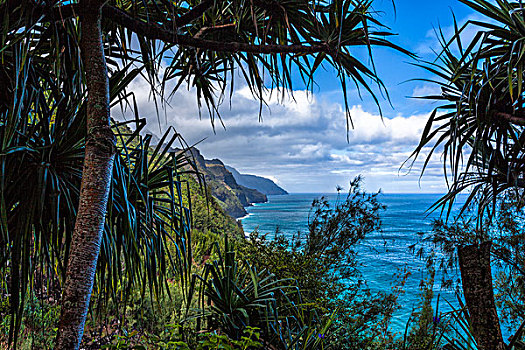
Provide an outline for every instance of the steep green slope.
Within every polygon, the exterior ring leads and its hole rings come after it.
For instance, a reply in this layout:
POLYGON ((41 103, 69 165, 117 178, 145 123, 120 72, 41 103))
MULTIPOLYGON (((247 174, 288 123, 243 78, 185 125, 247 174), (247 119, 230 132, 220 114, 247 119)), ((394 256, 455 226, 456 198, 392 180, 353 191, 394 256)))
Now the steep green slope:
POLYGON ((206 160, 196 148, 192 148, 191 153, 192 161, 196 164, 197 168, 204 178, 206 184, 212 195, 218 202, 227 214, 235 218, 238 218, 247 215, 245 208, 253 203, 260 203, 268 201, 265 195, 256 190, 239 185, 232 174, 219 159, 206 160))
MULTIPOLYGON (((219 202, 211 194, 211 190, 205 188, 203 183, 199 184, 195 178, 187 174, 181 176, 189 185, 193 223, 192 237, 194 253, 193 255, 196 262, 200 263, 209 255, 214 242, 222 242, 224 235, 240 237, 244 237, 244 232, 241 226, 237 224, 236 220, 225 212, 219 202)), ((190 204, 187 198, 185 198, 186 203, 190 204)))

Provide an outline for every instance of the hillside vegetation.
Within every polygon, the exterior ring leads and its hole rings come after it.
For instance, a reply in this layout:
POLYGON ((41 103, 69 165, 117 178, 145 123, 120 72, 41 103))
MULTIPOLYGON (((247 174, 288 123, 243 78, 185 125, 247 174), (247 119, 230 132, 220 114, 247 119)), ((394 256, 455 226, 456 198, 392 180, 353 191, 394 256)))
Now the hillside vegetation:
POLYGON ((203 157, 197 148, 192 147, 190 151, 192 163, 194 162, 198 170, 202 175, 206 184, 210 191, 212 196, 215 198, 226 213, 234 218, 239 218, 247 215, 245 208, 253 203, 262 203, 267 201, 266 195, 253 188, 249 188, 239 184, 233 175, 219 159, 208 160, 203 157))
MULTIPOLYGON (((463 26, 453 17, 449 26, 436 30, 442 49, 429 62, 415 61, 418 57, 390 40, 396 34, 381 22, 381 11, 374 0, 139 0, 0 0, 1 45, 0 54, 0 347, 7 349, 79 349, 246 350, 525 350, 525 59, 525 9, 521 0, 460 0, 472 14, 463 26), (319 70, 334 71, 342 94, 341 118, 352 126, 350 110, 356 96, 368 96, 381 109, 380 97, 390 96, 377 72, 401 67, 376 67, 371 53, 379 47, 405 56, 428 73, 423 83, 437 86, 426 99, 437 101, 410 159, 425 158, 422 167, 435 176, 434 162, 439 159, 449 188, 433 209, 441 209, 443 219, 433 223, 432 231, 418 235, 419 240, 408 248, 425 260, 426 274, 421 277, 421 297, 400 333, 391 323, 410 271, 400 270, 390 290, 374 291, 360 272, 357 247, 369 236, 381 236, 383 209, 380 193, 366 193, 358 176, 334 204, 323 197, 313 201, 305 229, 291 236, 254 231, 246 238, 234 218, 245 214, 244 206, 267 199, 264 194, 239 184, 220 160, 205 160, 195 148, 188 155, 172 147, 185 142, 171 127, 155 141, 145 132, 147 121, 138 109, 138 98, 150 93, 155 107, 164 107, 182 87, 195 96, 198 107, 208 110, 213 127, 220 118, 221 103, 241 87, 264 107, 304 89, 317 93, 319 70), (436 273, 452 269, 459 272, 458 279, 446 284, 457 292, 459 308, 444 312, 434 294, 436 273), (469 193, 458 217, 450 215, 459 194, 469 193), (113 111, 118 107, 129 119, 117 122, 113 111), (147 89, 132 89, 137 81, 147 82, 147 89), (503 337, 501 319, 512 337, 503 337)), ((291 131, 285 123, 274 123, 279 136, 291 131)), ((385 160, 396 145, 404 139, 393 138, 392 149, 385 149, 385 160)), ((306 157, 316 158, 316 152, 304 147, 306 157)))

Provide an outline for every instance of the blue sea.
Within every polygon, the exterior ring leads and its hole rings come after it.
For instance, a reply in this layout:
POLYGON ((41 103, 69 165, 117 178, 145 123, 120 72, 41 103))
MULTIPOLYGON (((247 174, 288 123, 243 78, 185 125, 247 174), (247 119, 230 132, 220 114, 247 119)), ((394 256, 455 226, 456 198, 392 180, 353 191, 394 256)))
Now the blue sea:
MULTIPOLYGON (((396 275, 405 268, 411 273, 404 286, 405 292, 398 300, 403 307, 393 315, 392 327, 397 331, 403 331, 413 309, 418 307, 421 296, 419 287, 421 279, 428 277, 428 272, 423 261, 410 251, 409 246, 417 242, 418 238, 418 232, 429 232, 434 219, 440 218, 440 211, 428 212, 429 208, 441 197, 437 194, 380 194, 380 201, 388 207, 382 213, 382 231, 370 234, 360 245, 358 251, 358 258, 361 273, 371 289, 377 291, 390 291, 392 286, 396 281, 396 275)), ((338 199, 337 194, 306 194, 302 193, 279 196, 268 196, 268 202, 251 206, 247 208, 249 215, 241 220, 245 232, 249 233, 256 229, 261 233, 268 233, 270 238, 277 229, 284 235, 291 236, 299 231, 307 232, 308 218, 313 198, 326 197, 333 205, 338 199)), ((451 311, 447 301, 456 307, 457 301, 454 291, 441 288, 441 275, 437 273, 434 288, 435 295, 440 294, 439 311, 451 311)), ((343 200, 347 197, 342 194, 339 200, 343 200)))

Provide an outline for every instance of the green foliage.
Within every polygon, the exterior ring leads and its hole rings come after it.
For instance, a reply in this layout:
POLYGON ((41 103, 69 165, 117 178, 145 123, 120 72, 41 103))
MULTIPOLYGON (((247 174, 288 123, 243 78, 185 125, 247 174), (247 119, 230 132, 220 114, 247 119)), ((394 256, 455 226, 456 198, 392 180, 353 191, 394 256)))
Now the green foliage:
MULTIPOLYGON (((60 298, 60 285, 64 277, 79 198, 86 133, 85 95, 80 87, 75 66, 68 63, 80 59, 77 50, 63 52, 63 61, 40 60, 40 55, 45 53, 45 45, 33 50, 31 42, 14 44, 2 52, 4 63, 0 69, 3 74, 12 75, 26 84, 8 87, 22 94, 0 101, 0 164, 3 170, 0 186, 0 293, 2 298, 10 298, 8 313, 1 312, 2 319, 9 313, 11 337, 15 341, 23 318, 25 301, 35 294, 40 298, 51 297, 60 298)), ((170 146, 181 137, 168 131, 157 146, 151 146, 151 136, 139 136, 145 122, 137 118, 131 122, 137 129, 133 132, 119 124, 113 127, 119 141, 117 149, 100 254, 95 284, 95 293, 105 297, 97 300, 122 297, 118 293, 127 291, 136 285, 157 295, 162 294, 170 260, 174 263, 180 278, 188 278, 191 259, 190 212, 179 200, 183 195, 184 187, 177 174, 188 163, 183 155, 170 154, 170 146), (174 244, 175 252, 171 260, 165 247, 169 244, 174 244)), ((114 68, 110 80, 110 97, 112 102, 117 103, 130 82, 142 69, 126 67, 114 68)), ((73 29, 56 43, 58 48, 66 44, 61 41, 75 41, 73 29)))
POLYGON ((238 339, 247 326, 260 327, 266 325, 265 331, 269 332, 270 322, 275 322, 279 320, 278 316, 280 307, 276 301, 279 294, 285 295, 290 299, 295 289, 290 280, 285 279, 279 280, 265 270, 259 271, 247 261, 240 263, 236 259, 233 247, 225 235, 225 246, 223 255, 219 250, 219 259, 210 263, 206 263, 201 280, 203 284, 202 295, 203 301, 205 297, 207 306, 203 311, 209 328, 218 330, 225 333, 234 339, 238 339))
MULTIPOLYGON (((61 91, 55 91, 51 82, 42 81, 38 94, 46 103, 35 104, 27 111, 28 115, 22 119, 8 115, 1 116, 0 134, 13 134, 0 145, 0 162, 4 170, 0 187, 0 227, 0 267, 1 273, 0 294, 4 297, 10 296, 11 332, 15 338, 23 316, 27 293, 46 294, 58 300, 60 293, 59 286, 65 275, 65 261, 67 261, 80 190, 80 181, 85 140, 85 101, 81 92, 65 94, 61 91)), ((185 159, 168 154, 170 145, 179 138, 167 133, 158 147, 150 148, 150 136, 140 137, 138 133, 143 126, 137 119, 138 132, 125 134, 115 129, 121 142, 116 156, 100 256, 98 260, 95 291, 106 298, 117 297, 117 289, 126 282, 125 292, 135 285, 148 286, 151 293, 161 294, 168 267, 165 247, 169 241, 178 248, 174 258, 179 277, 187 276, 192 252, 185 247, 189 241, 190 213, 177 198, 182 196, 183 187, 176 177, 176 164, 184 165, 185 159)), ((139 69, 115 73, 110 81, 112 98, 123 92, 126 82, 139 73, 139 69)), ((40 68, 28 62, 25 67, 29 71, 40 68)))
MULTIPOLYGON (((418 254, 427 259, 427 266, 438 268, 443 271, 443 284, 447 287, 459 287, 459 280, 451 280, 448 272, 452 270, 457 278, 457 249, 462 246, 469 245, 478 245, 489 240, 492 244, 491 263, 493 274, 493 286, 498 314, 500 318, 507 327, 507 331, 515 336, 508 340, 513 344, 509 347, 519 349, 524 325, 523 300, 525 290, 523 286, 523 246, 524 242, 523 237, 524 209, 522 199, 522 190, 502 192, 493 207, 492 215, 485 215, 479 218, 479 210, 475 207, 482 204, 474 199, 464 211, 451 222, 445 222, 441 220, 434 222, 432 232, 424 235, 418 254)), ((449 314, 448 328, 442 337, 449 342, 450 349, 475 349, 475 342, 470 328, 468 311, 460 299, 461 308, 449 314)))
POLYGON ((180 179, 188 184, 188 193, 183 193, 183 201, 185 205, 191 206, 192 218, 193 219, 191 232, 193 259, 200 264, 214 254, 212 248, 215 242, 223 243, 223 235, 228 235, 232 237, 244 237, 244 232, 239 224, 230 216, 224 211, 215 198, 211 196, 211 190, 207 187, 209 182, 199 182, 199 177, 189 174, 181 174, 180 179))
POLYGON ((103 349, 115 350, 116 349, 127 349, 142 350, 153 348, 161 350, 213 350, 217 349, 232 350, 252 350, 261 348, 263 346, 259 340, 260 335, 257 328, 247 327, 238 341, 230 338, 226 335, 221 335, 214 332, 208 332, 199 335, 198 340, 194 343, 188 343, 182 340, 179 330, 180 326, 176 325, 167 325, 167 327, 163 332, 144 335, 137 339, 137 332, 115 336, 111 343, 100 347, 103 349))
MULTIPOLYGON (((169 57, 169 65, 163 78, 163 87, 170 86, 165 82, 174 80, 176 88, 186 83, 196 90, 199 106, 203 101, 208 107, 212 120, 218 110, 215 96, 220 96, 218 101, 230 93, 228 88, 234 85, 238 77, 244 80, 255 98, 265 99, 267 87, 279 90, 282 94, 293 93, 295 85, 291 74, 295 71, 307 88, 313 89, 315 72, 328 64, 337 70, 347 110, 347 84, 353 83, 369 92, 374 100, 379 103, 374 91, 376 86, 383 92, 384 87, 377 75, 374 66, 361 62, 352 55, 353 47, 360 46, 366 48, 371 56, 372 46, 381 46, 408 53, 388 40, 392 33, 378 19, 371 0, 361 1, 348 0, 338 1, 303 1, 277 2, 256 1, 248 5, 243 1, 229 1, 213 2, 213 6, 190 25, 177 27, 177 36, 204 39, 221 44, 225 44, 254 45, 270 43, 286 45, 294 43, 306 46, 303 52, 288 52, 284 50, 217 50, 165 43, 169 57), (328 49, 316 50, 309 51, 318 44, 326 45, 328 49), (237 68, 241 74, 235 74, 237 68), (221 30, 213 30, 214 26, 221 30)), ((134 17, 142 21, 152 21, 170 29, 177 25, 172 19, 189 10, 185 3, 169 4, 155 1, 133 2, 134 17)), ((154 57, 153 52, 148 55, 154 57)))
POLYGON ((323 346, 325 339, 329 334, 333 316, 320 316, 310 303, 304 302, 298 289, 294 284, 296 279, 279 279, 264 269, 260 271, 246 260, 238 260, 232 246, 226 235, 223 253, 217 248, 219 256, 218 260, 206 264, 201 279, 203 285, 201 298, 203 305, 202 314, 195 317, 206 319, 206 329, 214 329, 225 335, 215 340, 229 338, 241 341, 245 338, 242 334, 252 327, 260 328, 260 343, 268 347, 280 349, 317 349, 323 346))
POLYGON ((471 20, 459 28, 454 18, 454 35, 446 38, 440 29, 439 33, 442 49, 435 62, 427 62, 421 66, 436 76, 433 82, 441 88, 441 94, 421 97, 441 103, 431 115, 423 132, 420 143, 412 155, 416 157, 427 147, 431 147, 431 152, 426 152, 425 168, 434 151, 443 149, 443 157, 445 176, 451 175, 449 193, 435 205, 449 204, 449 210, 457 194, 468 191, 469 195, 465 207, 477 196, 480 200, 480 220, 485 210, 491 210, 498 196, 509 189, 524 188, 524 150, 522 142, 525 123, 525 112, 523 83, 525 70, 523 61, 525 30, 525 13, 521 1, 499 0, 495 2, 484 0, 459 0, 481 16, 482 20, 471 20), (463 43, 465 29, 475 29, 475 34, 469 42, 463 43))
POLYGON ((225 335, 219 335, 215 333, 208 333, 203 335, 204 340, 198 341, 197 350, 210 350, 214 349, 237 350, 243 350, 264 348, 260 341, 260 335, 257 328, 247 327, 244 330, 240 340, 234 340, 225 335))
POLYGON ((525 262, 524 251, 523 221, 525 217, 521 193, 508 192, 500 197, 495 206, 495 210, 492 216, 485 215, 483 219, 478 218, 475 202, 460 215, 451 222, 445 222, 439 219, 433 223, 433 230, 429 233, 421 235, 421 240, 417 254, 426 260, 428 266, 432 266, 442 271, 443 285, 447 287, 456 287, 460 284, 457 278, 457 248, 465 245, 476 244, 490 240, 492 244, 491 262, 494 273, 494 289, 496 302, 503 322, 509 327, 509 331, 514 331, 520 326, 524 317, 524 305, 522 301, 525 295, 525 290, 523 280, 523 267, 525 262))
MULTIPOLYGON (((19 349, 49 349, 53 347, 54 339, 56 335, 56 323, 58 320, 60 309, 57 301, 51 299, 42 300, 32 296, 24 305, 24 320, 19 331, 18 343, 19 349)), ((8 343, 8 339, 12 315, 9 314, 9 306, 8 299, 4 298, 2 304, 0 311, 4 316, 0 322, 0 347, 9 348, 8 343)))
MULTIPOLYGON (((327 64, 337 69, 345 100, 348 80, 366 89, 377 100, 368 80, 383 88, 374 68, 353 57, 350 50, 361 45, 371 51, 371 46, 382 46, 408 53, 386 39, 391 33, 376 18, 371 1, 295 1, 272 7, 263 1, 246 7, 245 1, 217 1, 189 2, 111 0, 104 3, 103 36, 111 88, 110 97, 113 105, 135 106, 133 94, 125 89, 140 73, 146 76, 153 92, 162 91, 163 97, 167 85, 176 90, 185 82, 196 90, 198 105, 205 101, 212 119, 227 90, 239 75, 248 85, 254 96, 263 101, 268 85, 281 91, 293 91, 292 71, 298 72, 307 86, 313 88, 313 77, 318 68, 327 64), (152 33, 169 33, 160 44, 152 33), (267 44, 278 45, 279 50, 267 50, 267 44), (159 62, 167 62, 167 69, 161 69, 159 62), (225 50, 232 43, 237 48, 225 50)), ((48 293, 59 293, 65 270, 79 200, 86 129, 86 78, 78 44, 82 31, 78 17, 83 11, 78 1, 0 1, 1 35, 2 39, 0 77, 0 167, 2 171, 0 185, 0 293, 3 299, 9 295, 10 338, 16 338, 23 318, 25 302, 31 290, 43 291, 33 280, 37 268, 48 283, 48 293)), ((178 136, 165 136, 157 147, 150 147, 151 137, 139 138, 138 133, 143 125, 134 107, 136 130, 132 135, 118 135, 121 141, 115 162, 95 284, 95 292, 103 305, 110 297, 126 299, 135 287, 157 297, 163 294, 170 269, 166 261, 172 261, 186 304, 190 304, 193 291, 189 289, 193 264, 191 236, 191 212, 182 203, 183 184, 176 173, 180 162, 175 155, 169 154, 171 145, 178 136), (166 248, 170 243, 174 251, 170 257, 166 248)))
POLYGON ((215 235, 221 235, 226 233, 243 236, 242 230, 233 218, 226 214, 215 198, 211 196, 212 190, 205 188, 209 182, 199 182, 192 176, 186 174, 180 177, 189 183, 189 193, 191 197, 191 207, 193 215, 193 228, 204 233, 208 232, 215 235))
POLYGON ((430 268, 428 279, 421 281, 420 289, 421 297, 418 309, 414 311, 407 322, 405 334, 403 340, 398 346, 402 349, 441 349, 446 342, 444 337, 450 329, 447 321, 447 317, 439 312, 439 303, 440 299, 438 294, 435 312, 432 306, 434 299, 434 285, 435 271, 430 268))
POLYGON ((436 331, 431 329, 437 325, 439 320, 438 315, 434 316, 433 312, 432 303, 434 295, 433 291, 434 283, 434 272, 432 271, 428 280, 421 282, 424 284, 421 288, 422 293, 421 310, 414 315, 417 320, 417 325, 411 330, 409 338, 416 340, 410 346, 418 348, 424 348, 427 344, 431 343, 432 339, 427 339, 436 331))
POLYGON ((273 239, 269 240, 266 235, 261 235, 257 232, 252 233, 249 239, 243 242, 240 247, 241 257, 252 260, 259 269, 266 269, 281 279, 289 278, 295 280, 300 291, 302 301, 299 319, 310 329, 317 329, 309 337, 314 340, 318 334, 322 334, 325 348, 366 349, 378 346, 382 340, 391 339, 392 335, 388 331, 388 321, 397 307, 396 301, 401 289, 396 289, 393 294, 380 293, 374 294, 368 289, 359 272, 355 247, 367 234, 380 229, 379 213, 384 207, 378 202, 378 194, 367 194, 360 189, 360 177, 351 182, 349 194, 332 208, 326 199, 315 200, 312 206, 308 230, 305 236, 299 234, 289 239, 277 233, 273 239), (328 331, 316 328, 325 323, 330 324, 328 331))

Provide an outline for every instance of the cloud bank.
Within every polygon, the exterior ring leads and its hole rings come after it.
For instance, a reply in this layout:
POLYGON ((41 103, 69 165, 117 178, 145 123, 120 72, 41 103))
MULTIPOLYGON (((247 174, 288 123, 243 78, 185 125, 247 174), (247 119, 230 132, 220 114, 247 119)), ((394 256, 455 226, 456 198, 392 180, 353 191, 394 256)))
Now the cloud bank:
MULTIPOLYGON (((202 110, 200 119, 194 91, 181 90, 177 92, 167 106, 157 114, 154 103, 149 99, 149 87, 144 81, 135 81, 131 87, 136 95, 140 116, 148 119, 147 131, 158 136, 171 125, 191 144, 206 139, 197 146, 206 158, 218 158, 242 172, 259 175, 271 178, 290 192, 333 192, 338 184, 345 188, 350 180, 361 173, 365 178, 365 186, 370 192, 381 188, 386 192, 441 192, 445 190, 441 164, 438 157, 431 162, 425 176, 419 181, 421 161, 416 162, 409 173, 407 167, 400 169, 417 144, 428 117, 427 113, 408 116, 396 115, 386 115, 382 118, 376 113, 367 112, 360 104, 351 108, 351 117, 354 127, 347 132, 345 113, 341 105, 319 95, 314 96, 304 91, 295 91, 293 100, 290 96, 280 99, 275 93, 267 96, 267 106, 263 107, 261 120, 259 120, 259 102, 254 99, 246 87, 235 90, 230 105, 227 100, 221 107, 220 112, 225 128, 216 119, 213 128, 206 110, 202 110)), ((118 109, 112 113, 118 119, 125 118, 118 109)))

